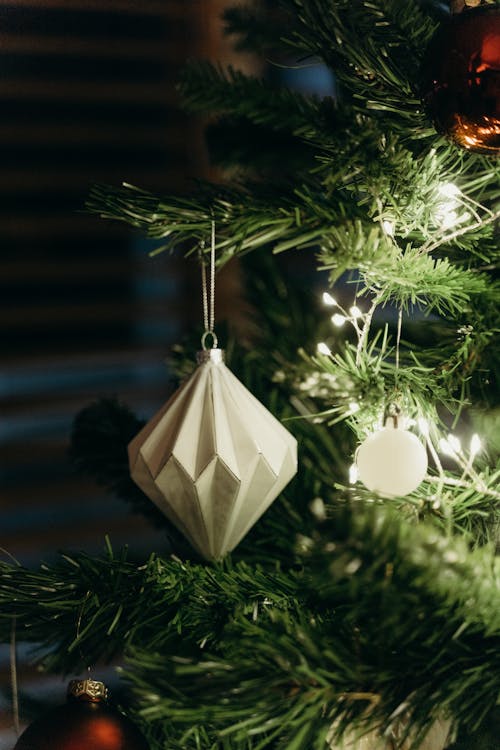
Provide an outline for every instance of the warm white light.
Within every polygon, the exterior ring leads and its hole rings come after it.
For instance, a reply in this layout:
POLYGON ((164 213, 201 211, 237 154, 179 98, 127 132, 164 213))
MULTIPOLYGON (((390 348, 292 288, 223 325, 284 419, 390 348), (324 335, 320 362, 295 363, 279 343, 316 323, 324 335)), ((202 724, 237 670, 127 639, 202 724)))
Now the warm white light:
POLYGON ((332 316, 331 320, 333 324, 337 327, 342 327, 345 323, 347 319, 345 316, 337 313, 332 316))
POLYGON ((445 197, 454 198, 461 195, 461 190, 454 184, 450 182, 441 185, 438 190, 439 194, 445 197))
POLYGON ((352 415, 353 414, 359 411, 360 407, 359 403, 353 401, 349 403, 349 411, 352 415))
POLYGON ((458 187, 452 183, 448 182, 441 185, 438 189, 438 195, 445 199, 437 205, 435 215, 436 221, 440 223, 442 229, 450 229, 463 222, 465 217, 459 215, 457 210, 461 202, 459 198, 462 194, 458 187))
POLYGON ((470 454, 471 458, 477 455, 482 449, 482 443, 480 438, 478 434, 474 434, 471 439, 470 446, 470 454))
POLYGON ((337 302, 334 297, 327 292, 324 292, 322 296, 323 302, 325 305, 330 306, 336 306, 337 302))
POLYGON ((321 497, 317 497, 312 500, 309 507, 313 515, 319 520, 325 520, 326 516, 325 504, 321 497))
POLYGON ((439 449, 444 455, 451 456, 453 457, 455 454, 448 442, 445 438, 440 438, 438 443, 439 449))
POLYGON ((450 434, 447 438, 441 438, 438 443, 440 451, 445 455, 456 459, 457 454, 460 450, 461 446, 460 442, 456 436, 450 434))
POLYGON ((439 218, 441 225, 442 229, 449 229, 453 227, 459 223, 459 217, 457 213, 453 208, 455 204, 444 204, 442 208, 439 213, 439 218))
POLYGON ((331 351, 327 344, 323 342, 321 342, 317 344, 317 349, 318 353, 323 354, 321 355, 330 356, 331 355, 331 351))
POLYGON ((388 220, 384 220, 383 223, 383 228, 385 232, 388 236, 393 237, 394 235, 394 223, 388 220))
POLYGON ((426 437, 429 436, 430 428, 429 429, 429 424, 427 420, 423 418, 419 418, 418 421, 418 426, 421 433, 423 435, 426 437))
POLYGON ((358 468, 356 464, 352 464, 349 470, 349 483, 351 484, 355 484, 358 480, 359 476, 359 472, 358 468))
POLYGON ((362 317, 363 314, 359 307, 355 306, 352 306, 349 311, 351 316, 356 319, 362 317))

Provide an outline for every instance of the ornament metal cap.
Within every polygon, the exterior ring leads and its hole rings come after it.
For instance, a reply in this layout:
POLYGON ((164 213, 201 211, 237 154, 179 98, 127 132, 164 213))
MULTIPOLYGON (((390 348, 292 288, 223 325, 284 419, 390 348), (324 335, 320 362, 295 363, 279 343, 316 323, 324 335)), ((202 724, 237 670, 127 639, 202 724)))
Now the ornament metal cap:
POLYGON ((92 702, 106 701, 109 695, 108 689, 104 683, 100 681, 89 679, 74 679, 69 682, 67 690, 67 697, 92 702))
POLYGON ((206 362, 210 361, 216 364, 224 363, 225 359, 225 350, 218 348, 212 348, 210 349, 204 349, 197 352, 197 360, 198 364, 203 364, 206 362))

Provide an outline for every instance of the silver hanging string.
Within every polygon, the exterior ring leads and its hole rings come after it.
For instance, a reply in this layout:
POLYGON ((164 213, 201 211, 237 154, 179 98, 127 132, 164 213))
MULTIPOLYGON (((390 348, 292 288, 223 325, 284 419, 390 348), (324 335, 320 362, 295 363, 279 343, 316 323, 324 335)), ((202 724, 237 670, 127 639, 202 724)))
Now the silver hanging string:
MULTIPOLYGON (((86 604, 92 594, 91 590, 87 590, 84 599, 80 608, 77 620, 76 631, 76 639, 75 641, 78 645, 78 651, 83 663, 87 661, 81 647, 80 639, 81 635, 81 629, 82 621, 86 604)), ((91 679, 91 666, 87 663, 86 667, 88 674, 88 679, 91 679)))
POLYGON ((210 272, 210 279, 207 281, 207 276, 206 265, 202 257, 201 263, 202 285, 202 301, 203 305, 204 331, 201 340, 202 349, 207 351, 207 338, 212 337, 212 348, 217 348, 218 344, 218 340, 214 330, 215 320, 215 221, 211 221, 211 228, 210 272))
POLYGON ((13 725, 16 737, 19 737, 20 731, 19 708, 18 680, 17 667, 17 655, 16 632, 16 615, 12 617, 10 644, 10 669, 11 685, 12 703, 13 725))

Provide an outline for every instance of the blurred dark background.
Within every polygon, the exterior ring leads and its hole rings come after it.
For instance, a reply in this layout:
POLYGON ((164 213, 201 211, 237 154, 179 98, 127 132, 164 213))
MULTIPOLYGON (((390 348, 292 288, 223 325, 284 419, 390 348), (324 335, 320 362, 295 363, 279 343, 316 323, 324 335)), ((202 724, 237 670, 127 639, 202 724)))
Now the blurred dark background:
POLYGON ((83 207, 92 183, 131 183, 154 191, 179 193, 193 188, 192 177, 209 177, 201 125, 182 114, 175 87, 181 66, 189 57, 224 57, 220 28, 221 1, 115 0, 0 0, 0 231, 1 253, 0 294, 1 315, 0 414, 0 545, 23 563, 34 564, 60 546, 88 548, 101 543, 104 532, 109 532, 117 544, 131 538, 147 547, 149 529, 138 525, 122 505, 100 495, 71 471, 66 455, 72 419, 80 408, 101 395, 118 395, 144 416, 160 404, 169 387, 164 359, 173 343, 202 318, 192 299, 199 284, 195 265, 166 253, 153 260, 148 257, 149 243, 126 225, 105 221, 86 213, 83 207))
MULTIPOLYGON (((74 413, 98 397, 114 395, 127 402, 140 416, 149 417, 168 396, 170 384, 164 360, 172 344, 202 318, 193 301, 193 289, 198 290, 197 268, 167 253, 151 261, 147 242, 128 227, 98 219, 83 210, 91 184, 128 182, 154 191, 178 193, 192 189, 192 177, 210 177, 200 124, 182 114, 175 87, 181 67, 188 58, 216 58, 228 62, 229 46, 221 37, 221 0, 0 0, 0 546, 3 559, 9 554, 27 566, 51 559, 58 549, 101 550, 107 533, 116 547, 128 543, 134 555, 162 549, 166 541, 141 518, 132 516, 125 505, 74 473, 66 456, 74 413)), ((12 747, 10 710, 6 692, 0 708, 0 748, 12 747)), ((25 658, 21 647, 20 689, 40 692, 38 677, 25 658)), ((238 280, 230 269, 219 284, 218 307, 223 317, 226 293, 238 280)), ((9 684, 8 648, 0 649, 0 685, 9 684)), ((60 680, 56 689, 63 696, 60 680)))

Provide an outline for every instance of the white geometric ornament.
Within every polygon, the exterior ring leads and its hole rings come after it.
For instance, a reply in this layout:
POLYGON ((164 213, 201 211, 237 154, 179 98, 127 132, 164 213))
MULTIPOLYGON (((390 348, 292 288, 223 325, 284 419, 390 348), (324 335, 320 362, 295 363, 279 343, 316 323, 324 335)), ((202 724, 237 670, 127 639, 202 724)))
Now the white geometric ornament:
MULTIPOLYGON (((327 741, 330 750, 394 750, 395 746, 402 750, 410 750, 414 747, 415 735, 414 731, 407 732, 409 722, 402 719, 393 729, 387 738, 376 730, 364 733, 348 730, 340 741, 334 741, 333 736, 336 725, 331 728, 327 741), (409 735, 404 739, 405 734, 409 735)), ((443 750, 448 745, 451 727, 451 722, 447 719, 442 718, 432 721, 429 725, 426 734, 418 750, 443 750)))
POLYGON ((199 553, 207 559, 219 559, 235 547, 297 472, 297 441, 267 409, 252 395, 224 364, 222 350, 215 348, 198 352, 199 365, 191 376, 128 445, 131 478, 185 536, 199 553))

